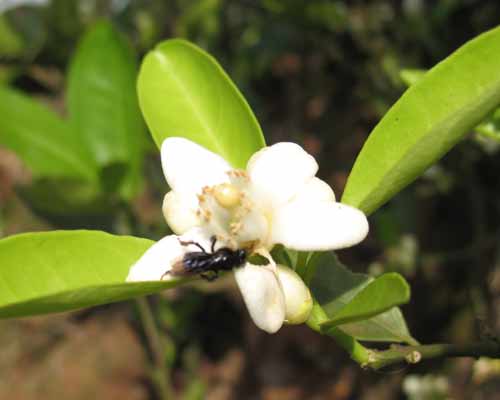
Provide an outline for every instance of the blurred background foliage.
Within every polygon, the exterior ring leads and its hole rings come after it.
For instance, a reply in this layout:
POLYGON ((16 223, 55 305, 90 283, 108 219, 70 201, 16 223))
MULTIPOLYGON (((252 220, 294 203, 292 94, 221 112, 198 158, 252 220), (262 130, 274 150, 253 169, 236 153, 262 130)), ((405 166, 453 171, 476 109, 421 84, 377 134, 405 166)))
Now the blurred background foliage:
MULTIPOLYGON (((133 75, 141 57, 161 39, 182 36, 200 45, 217 58, 247 98, 260 121, 268 143, 290 140, 300 143, 320 161, 320 175, 340 194, 357 154, 371 129, 422 69, 428 69, 466 41, 500 23, 500 4, 494 0, 390 1, 263 0, 245 1, 202 0, 0 0, 0 234, 4 236, 26 231, 86 226, 157 239, 169 232, 161 214, 161 202, 166 189, 156 149, 141 120, 136 104, 133 75), (104 146, 109 156, 99 158, 93 146, 87 156, 90 173, 85 177, 54 176, 44 160, 38 170, 31 161, 36 147, 9 143, 13 130, 22 128, 34 138, 41 137, 86 138, 104 146), (106 40, 118 49, 116 71, 110 76, 106 40), (118 148, 126 137, 133 139, 134 156, 118 148), (120 110, 116 119, 109 110, 120 110)), ((496 399, 500 390, 499 361, 465 359, 429 362, 414 367, 375 374, 361 370, 331 341, 301 327, 287 327, 272 337, 254 328, 231 281, 221 280, 209 285, 172 291, 148 300, 154 313, 144 312, 144 302, 112 305, 65 315, 1 322, 0 398, 37 399, 82 399, 95 398, 156 399, 173 389, 176 398, 261 399, 496 399), (152 323, 160 326, 159 335, 150 329, 152 323)), ((361 246, 338 253, 349 265, 376 275, 389 270, 403 273, 412 285, 412 302, 403 308, 414 336, 424 343, 471 340, 481 335, 500 334, 500 160, 499 156, 500 114, 496 112, 426 174, 371 217, 371 235, 361 246)), ((84 148, 73 144, 68 147, 84 152, 84 148)))

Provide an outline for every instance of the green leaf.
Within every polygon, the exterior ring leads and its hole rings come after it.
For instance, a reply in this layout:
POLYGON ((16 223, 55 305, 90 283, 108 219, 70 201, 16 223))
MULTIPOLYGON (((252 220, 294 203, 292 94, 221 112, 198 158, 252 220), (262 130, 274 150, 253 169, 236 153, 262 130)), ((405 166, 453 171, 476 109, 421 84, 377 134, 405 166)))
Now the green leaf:
POLYGON ((487 117, 482 123, 475 127, 475 131, 479 134, 485 137, 493 140, 498 143, 500 143, 500 108, 498 108, 487 117))
MULTIPOLYGON (((136 58, 132 49, 124 38, 107 22, 100 22, 87 32, 78 47, 71 64, 68 80, 68 98, 69 118, 76 131, 85 141, 97 165, 101 167, 110 167, 119 172, 112 181, 118 182, 117 188, 126 198, 131 196, 137 191, 141 175, 141 163, 144 152, 145 130, 136 95, 135 84, 137 73, 136 58)), ((102 186, 108 186, 109 182, 105 181, 102 186)))
POLYGON ((130 266, 154 243, 149 240, 126 236, 115 236, 99 231, 54 231, 49 232, 21 234, 0 240, 0 318, 25 316, 70 310, 122 300, 141 295, 148 294, 178 285, 182 281, 156 282, 124 283, 130 266))
POLYGON ((408 302, 410 298, 410 288, 402 276, 396 273, 389 273, 376 278, 360 291, 342 308, 330 319, 322 324, 322 329, 325 329, 357 321, 365 320, 389 310, 394 307, 408 302))
POLYGON ((181 9, 176 20, 175 32, 175 36, 182 37, 198 38, 205 43, 215 42, 221 29, 221 21, 220 17, 221 9, 224 5, 221 0, 199 0, 195 2, 186 2, 179 6, 181 9))
MULTIPOLYGON (((341 264, 332 251, 323 253, 315 253, 309 261, 307 269, 307 282, 315 300, 319 304, 322 315, 315 317, 313 308, 313 316, 319 324, 323 324, 328 320, 332 320, 359 295, 366 310, 368 307, 365 303, 365 295, 373 290, 369 289, 370 283, 377 281, 367 275, 358 273, 353 273, 341 264), (362 295, 365 289, 369 291, 362 295)), ((412 344, 417 342, 411 337, 401 312, 396 306, 389 310, 365 320, 356 322, 346 323, 337 328, 358 340, 371 341, 404 342, 412 344)), ((397 285, 402 293, 401 298, 406 297, 400 281, 397 285)), ((390 273, 389 283, 394 279, 390 273)), ((349 312, 349 307, 344 313, 349 312)))
POLYGON ((15 90, 5 87, 0 87, 0 143, 15 152, 29 168, 35 177, 75 178, 90 181, 97 181, 97 173, 93 164, 79 138, 61 118, 44 106, 15 90))
POLYGON ((467 43, 450 56, 433 68, 405 92, 373 130, 360 153, 349 177, 342 200, 343 202, 359 208, 369 215, 400 190, 416 178, 441 157, 500 103, 500 56, 500 28, 496 28, 467 43))
POLYGON ((408 86, 410 86, 414 84, 418 81, 424 76, 427 71, 423 69, 404 69, 400 71, 400 76, 403 82, 408 86))
POLYGON ((25 45, 22 38, 10 25, 5 14, 0 14, 0 58, 5 58, 7 57, 12 58, 22 56, 25 49, 25 45))
POLYGON ((0 65, 0 85, 3 85, 8 83, 12 81, 18 73, 19 69, 17 66, 12 66, 0 65))
POLYGON ((58 217, 68 217, 75 221, 80 219, 80 223, 76 223, 76 227, 82 227, 82 222, 85 223, 84 227, 89 227, 90 217, 96 217, 102 224, 100 227, 108 223, 116 211, 117 203, 117 199, 103 193, 98 185, 79 180, 65 179, 47 179, 41 178, 34 180, 27 185, 19 186, 17 189, 18 193, 34 211, 59 226, 64 226, 58 217), (52 217, 56 217, 55 221, 52 217))
POLYGON ((144 58, 140 71, 138 81, 139 102, 147 123, 155 141, 159 147, 166 137, 179 136, 192 140, 224 157, 233 167, 244 168, 250 156, 256 151, 265 145, 263 135, 256 119, 244 98, 220 66, 212 57, 196 46, 184 40, 175 39, 162 42, 144 58))
MULTIPOLYGON (((491 112, 479 125, 477 125, 474 129, 477 133, 483 137, 478 139, 490 139, 497 143, 500 142, 500 107, 491 112)), ((416 83, 427 72, 424 70, 415 69, 413 70, 401 70, 400 75, 402 79, 407 86, 410 86, 416 83)))

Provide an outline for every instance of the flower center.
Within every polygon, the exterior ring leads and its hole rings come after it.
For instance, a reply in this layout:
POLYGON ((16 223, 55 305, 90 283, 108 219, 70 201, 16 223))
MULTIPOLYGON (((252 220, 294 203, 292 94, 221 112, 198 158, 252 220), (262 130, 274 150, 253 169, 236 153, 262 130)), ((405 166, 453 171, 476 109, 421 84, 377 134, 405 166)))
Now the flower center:
POLYGON ((244 195, 235 185, 228 183, 222 183, 224 184, 217 185, 213 187, 213 193, 216 200, 219 205, 224 208, 229 209, 233 208, 240 204, 242 199, 244 195))
POLYGON ((198 213, 201 223, 207 227, 210 232, 217 236, 218 240, 233 248, 246 248, 258 246, 267 236, 268 223, 263 214, 258 208, 252 194, 251 183, 245 171, 237 170, 228 171, 229 182, 211 186, 207 186, 202 189, 202 194, 198 196, 199 204, 198 213))

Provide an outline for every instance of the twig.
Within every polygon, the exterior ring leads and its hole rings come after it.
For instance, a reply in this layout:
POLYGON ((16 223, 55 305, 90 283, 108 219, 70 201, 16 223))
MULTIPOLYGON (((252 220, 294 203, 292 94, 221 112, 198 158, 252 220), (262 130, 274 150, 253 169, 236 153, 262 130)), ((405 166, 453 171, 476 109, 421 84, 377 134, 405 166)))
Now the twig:
POLYGON ((342 348, 347 351, 352 359, 366 369, 378 370, 387 366, 404 363, 409 364, 415 364, 428 359, 450 357, 479 357, 500 358, 500 341, 496 338, 489 338, 478 342, 465 344, 446 344, 412 345, 407 346, 397 345, 393 345, 387 350, 376 350, 365 347, 359 342, 351 336, 346 334, 338 328, 332 328, 325 332, 321 330, 321 323, 327 320, 323 310, 316 304, 313 312, 314 318, 310 318, 307 323, 311 329, 329 336, 333 337, 342 348))
POLYGON ((166 349, 165 337, 160 334, 151 309, 150 305, 145 297, 141 297, 136 299, 144 331, 148 341, 153 360, 152 380, 158 392, 159 396, 162 400, 167 400, 174 399, 174 392, 171 385, 169 368, 167 366, 165 356, 165 347, 166 349))
MULTIPOLYGON (((151 307, 146 297, 135 298, 144 331, 146 336, 153 362, 152 364, 151 379, 158 393, 159 399, 166 400, 174 399, 174 392, 171 382, 170 370, 166 362, 166 349, 168 344, 170 344, 169 339, 165 334, 161 334, 156 323, 151 307)), ((128 229, 127 234, 140 235, 140 225, 135 214, 128 203, 123 202, 119 205, 128 223, 128 229)))
POLYGON ((372 350, 368 350, 368 356, 361 364, 363 367, 377 370, 387 366, 402 363, 415 364, 423 360, 447 357, 472 357, 476 358, 481 357, 500 358, 500 342, 496 340, 492 339, 466 344, 437 344, 414 346, 407 346, 393 345, 387 350, 382 351, 372 350))

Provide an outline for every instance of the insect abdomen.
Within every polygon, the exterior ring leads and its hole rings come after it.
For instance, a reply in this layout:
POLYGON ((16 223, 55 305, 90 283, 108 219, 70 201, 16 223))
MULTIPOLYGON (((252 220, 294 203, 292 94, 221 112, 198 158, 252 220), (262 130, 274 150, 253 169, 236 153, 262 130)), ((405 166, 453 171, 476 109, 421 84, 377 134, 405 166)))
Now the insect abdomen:
POLYGON ((212 280, 216 278, 219 271, 227 271, 240 266, 246 261, 246 254, 245 250, 239 250, 235 251, 228 248, 222 248, 213 253, 201 252, 190 252, 185 254, 182 259, 174 263, 169 273, 170 275, 179 276, 200 274, 204 279, 212 280), (206 275, 206 273, 214 273, 214 276, 206 275))

